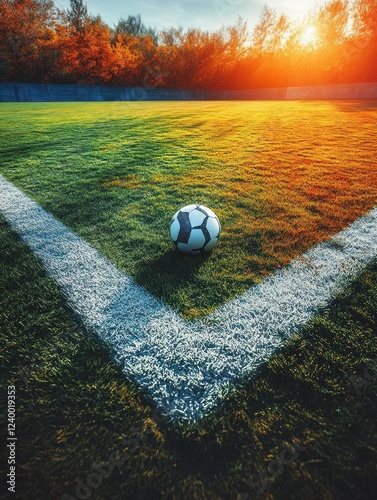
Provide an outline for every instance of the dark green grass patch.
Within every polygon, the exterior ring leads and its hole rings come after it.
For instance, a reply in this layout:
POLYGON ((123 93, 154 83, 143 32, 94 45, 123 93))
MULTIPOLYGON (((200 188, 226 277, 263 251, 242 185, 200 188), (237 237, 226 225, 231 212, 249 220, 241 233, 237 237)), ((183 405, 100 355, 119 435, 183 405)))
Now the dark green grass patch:
POLYGON ((375 172, 377 152, 377 111, 363 108, 354 103, 302 102, 213 102, 43 103, 3 104, 0 108, 1 173, 94 246, 139 283, 188 318, 203 316, 224 302, 241 293, 318 242, 339 231, 376 205, 377 179, 375 172), (168 234, 170 218, 181 206, 198 202, 213 209, 221 220, 223 232, 218 246, 209 258, 190 258, 176 252, 168 234), (344 106, 353 106, 353 113, 346 112, 344 106))
POLYGON ((200 499, 373 498, 377 487, 377 365, 377 263, 370 267, 303 330, 302 335, 291 338, 283 349, 272 357, 253 379, 238 385, 212 415, 192 427, 175 426, 157 412, 154 407, 122 373, 113 362, 109 350, 95 338, 87 334, 65 305, 56 286, 26 248, 0 218, 0 319, 2 408, 0 413, 5 416, 6 386, 12 384, 16 386, 17 498, 38 500, 72 498, 111 499, 200 499))

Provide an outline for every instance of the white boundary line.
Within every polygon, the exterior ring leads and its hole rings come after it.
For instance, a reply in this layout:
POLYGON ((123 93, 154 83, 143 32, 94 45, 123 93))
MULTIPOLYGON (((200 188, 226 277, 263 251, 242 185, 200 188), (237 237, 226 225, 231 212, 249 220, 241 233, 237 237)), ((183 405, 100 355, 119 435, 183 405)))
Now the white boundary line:
POLYGON ((354 277, 377 256, 377 207, 344 230, 295 259, 284 269, 277 271, 263 282, 201 320, 185 321, 174 311, 160 302, 131 279, 122 273, 95 249, 57 220, 0 175, 0 210, 13 228, 30 247, 43 264, 50 275, 56 279, 71 308, 80 316, 86 327, 101 337, 113 350, 115 358, 121 365, 125 373, 132 376, 143 389, 174 419, 194 422, 206 414, 229 389, 234 380, 241 377, 250 377, 262 363, 321 308, 326 306, 347 281, 354 277))

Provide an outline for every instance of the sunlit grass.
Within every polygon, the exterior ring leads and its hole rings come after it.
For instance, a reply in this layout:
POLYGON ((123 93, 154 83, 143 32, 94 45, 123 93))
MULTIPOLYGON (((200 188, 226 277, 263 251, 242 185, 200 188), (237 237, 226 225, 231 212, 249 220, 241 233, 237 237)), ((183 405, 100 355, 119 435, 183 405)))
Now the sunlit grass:
MULTIPOLYGON (((116 264, 188 316, 202 314, 252 284, 311 245, 337 231, 376 204, 376 108, 366 103, 189 103, 24 104, 0 106, 1 173, 104 252, 116 264), (215 209, 223 224, 223 238, 210 259, 188 259, 175 253, 168 239, 167 224, 174 209, 194 199, 215 209)), ((100 461, 107 463, 112 452, 119 449, 124 463, 90 493, 92 498, 238 498, 246 492, 250 498, 372 498, 376 490, 376 375, 365 367, 376 365, 376 339, 377 267, 373 264, 351 285, 265 364, 255 378, 235 387, 213 415, 191 428, 177 428, 155 419, 154 407, 116 367, 106 346, 84 331, 62 300, 56 284, 45 273, 25 245, 21 244, 0 218, 0 320, 2 385, 14 383, 17 389, 17 486, 20 497, 61 498, 65 492, 75 498, 78 479, 86 483, 100 461), (295 459, 274 476, 270 471, 283 450, 293 444, 301 447, 295 459)))
MULTIPOLYGON (((0 290, 7 291, 0 296, 1 381, 3 388, 13 383, 16 387, 17 480, 17 498, 69 500, 87 495, 94 499, 155 498, 190 499, 249 498, 294 499, 343 498, 374 498, 377 485, 376 467, 377 357, 376 331, 377 295, 377 264, 372 265, 327 308, 318 315, 267 362, 253 379, 238 385, 209 417, 193 426, 174 426, 161 417, 133 383, 126 379, 114 362, 107 347, 83 329, 65 304, 56 285, 29 251, 10 230, 0 216, 0 290), (109 472, 109 458, 117 451, 121 463, 109 472), (102 464, 105 476, 101 482, 94 475, 102 464), (89 490, 77 490, 78 484, 91 485, 89 490), (286 460, 281 468, 279 458, 284 451, 286 460), (289 453, 291 446, 296 446, 298 451, 289 453)), ((1 409, 6 413, 6 398, 1 399, 1 409)))
POLYGON ((264 102, 119 103, 3 104, 0 109, 1 173, 96 247, 120 268, 153 293, 189 318, 204 315, 225 301, 242 292, 316 243, 337 232, 377 204, 376 158, 377 154, 377 110, 372 103, 344 102, 264 102), (209 258, 191 258, 178 254, 169 240, 168 229, 170 217, 180 206, 195 202, 213 208, 221 220, 223 231, 219 245, 209 258))

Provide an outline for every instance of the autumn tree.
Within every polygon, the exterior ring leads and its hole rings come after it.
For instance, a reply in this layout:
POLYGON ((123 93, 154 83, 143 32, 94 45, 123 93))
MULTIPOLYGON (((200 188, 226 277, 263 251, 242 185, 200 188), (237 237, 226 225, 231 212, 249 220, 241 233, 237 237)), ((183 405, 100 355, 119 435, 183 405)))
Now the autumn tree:
POLYGON ((114 82, 117 84, 131 86, 147 86, 143 83, 146 79, 146 75, 152 66, 154 57, 156 52, 156 46, 150 36, 144 36, 140 39, 132 35, 118 34, 113 46, 113 50, 119 63, 114 82))
POLYGON ((209 88, 212 86, 218 86, 223 68, 226 45, 225 32, 221 30, 214 32, 203 31, 196 29, 190 29, 186 30, 172 28, 161 33, 161 43, 158 51, 161 71, 165 74, 168 85, 174 88, 209 88))
POLYGON ((102 84, 111 83, 119 68, 119 62, 111 44, 111 36, 110 29, 102 20, 100 16, 94 17, 88 14, 87 6, 80 0, 71 0, 71 6, 65 13, 63 26, 60 27, 60 37, 63 41, 63 49, 56 68, 56 73, 60 81, 69 83, 90 84, 102 84))
POLYGON ((356 48, 358 67, 357 79, 363 81, 377 81, 377 0, 356 0, 353 7, 353 37, 356 48))
POLYGON ((224 48, 223 53, 220 58, 221 60, 221 74, 216 78, 220 78, 223 87, 230 89, 242 88, 245 80, 245 75, 247 60, 247 43, 250 36, 248 29, 247 22, 245 21, 239 16, 235 24, 225 28, 224 37, 224 48))
POLYGON ((59 13, 55 8, 53 2, 49 0, 0 0, 0 52, 2 60, 2 70, 1 79, 11 81, 30 81, 41 82, 46 81, 50 78, 52 69, 59 54, 59 43, 56 30, 59 17, 59 13))
POLYGON ((68 22, 77 32, 81 32, 85 30, 85 27, 89 19, 88 9, 86 4, 84 4, 83 0, 70 0, 70 8, 66 12, 66 17, 68 22))
POLYGON ((155 29, 151 27, 147 27, 143 22, 140 13, 136 15, 129 15, 127 19, 121 18, 118 22, 114 29, 114 33, 116 38, 119 34, 124 35, 130 35, 142 40, 146 36, 150 36, 155 44, 159 43, 158 42, 158 34, 155 29))
POLYGON ((126 85, 151 86, 160 86, 160 82, 157 82, 156 77, 158 71, 156 67, 156 57, 158 37, 158 33, 152 28, 145 25, 142 21, 140 14, 135 16, 131 15, 126 19, 120 19, 113 31, 113 42, 114 49, 121 61, 121 65, 116 77, 116 81, 126 85))
POLYGON ((348 52, 347 37, 347 29, 349 17, 348 0, 331 0, 319 7, 313 16, 312 25, 315 26, 317 59, 319 63, 317 70, 318 77, 325 83, 337 83, 347 78, 347 70, 349 63, 348 59, 352 54, 348 52))
POLYGON ((159 32, 145 25, 139 14, 121 18, 112 30, 99 16, 92 16, 83 0, 70 0, 70 7, 63 12, 54 7, 52 0, 0 0, 0 79, 4 81, 21 81, 90 84, 103 84, 154 87, 228 89, 377 80, 377 0, 330 0, 314 9, 301 22, 292 22, 284 15, 265 5, 258 21, 250 35, 246 23, 241 18, 233 25, 213 31, 175 27, 159 32), (307 29, 312 29, 313 37, 309 43, 305 35, 307 29))
POLYGON ((256 55, 260 57, 267 54, 274 55, 283 48, 287 32, 289 28, 288 18, 284 14, 278 15, 275 9, 272 9, 265 5, 262 10, 259 20, 252 33, 252 46, 256 55))
POLYGON ((282 84, 281 80, 283 76, 282 69, 285 65, 285 58, 286 54, 285 50, 286 41, 288 37, 290 28, 290 23, 288 19, 284 14, 278 15, 276 9, 272 9, 265 5, 262 10, 259 20, 252 33, 251 40, 252 44, 250 50, 250 54, 253 67, 253 78, 255 83, 259 86, 276 86, 280 79, 280 85, 282 84))

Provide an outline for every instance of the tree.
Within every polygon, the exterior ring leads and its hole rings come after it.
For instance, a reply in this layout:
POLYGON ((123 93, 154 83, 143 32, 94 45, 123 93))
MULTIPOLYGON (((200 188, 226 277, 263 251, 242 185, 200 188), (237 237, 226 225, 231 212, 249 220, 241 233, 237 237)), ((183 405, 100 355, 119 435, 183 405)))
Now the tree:
POLYGON ((347 35, 347 26, 349 17, 348 4, 348 0, 331 0, 320 7, 313 21, 313 24, 316 28, 318 40, 318 44, 326 49, 334 46, 343 44, 347 35))
POLYGON ((172 28, 161 33, 161 43, 158 50, 159 64, 160 71, 166 75, 165 82, 174 88, 219 88, 222 84, 226 70, 227 60, 226 52, 227 48, 227 34, 226 30, 221 30, 214 32, 205 32, 198 29, 188 29, 185 33, 181 27, 179 29, 172 28))
POLYGON ((264 54, 268 54, 275 55, 277 51, 283 49, 285 41, 290 25, 288 19, 284 14, 278 15, 275 9, 272 9, 265 5, 262 10, 258 24, 255 27, 252 34, 252 44, 253 50, 259 58, 264 54))
POLYGON ((314 13, 312 23, 316 30, 317 36, 316 48, 318 65, 317 72, 320 79, 320 83, 338 83, 350 77, 348 69, 351 55, 349 51, 347 30, 349 17, 348 0, 330 0, 322 6, 314 13))
POLYGON ((226 50, 228 55, 232 60, 239 59, 245 56, 246 50, 246 44, 248 40, 249 36, 247 25, 247 23, 239 16, 235 24, 226 28, 227 40, 227 45, 226 50))
POLYGON ((260 58, 263 53, 267 51, 269 37, 271 36, 271 31, 275 21, 276 17, 276 11, 272 10, 266 5, 264 5, 258 23, 255 27, 252 34, 252 45, 253 49, 260 58))
POLYGON ((355 30, 358 35, 370 37, 372 39, 377 38, 377 0, 357 0, 354 5, 353 15, 354 21, 354 26, 355 30))
POLYGON ((353 37, 355 42, 357 62, 358 62, 357 76, 358 80, 371 81, 377 81, 377 67, 376 63, 377 57, 377 0, 356 0, 353 7, 354 35, 353 37))
POLYGON ((129 15, 127 19, 120 19, 115 27, 114 32, 116 38, 119 35, 124 35, 133 36, 140 39, 146 36, 150 36, 155 44, 159 43, 158 42, 158 35, 155 29, 148 27, 142 22, 140 14, 136 15, 137 16, 129 15))
POLYGON ((0 51, 3 61, 1 78, 5 80, 32 81, 39 82, 48 80, 59 51, 59 41, 57 37, 57 29, 59 18, 59 13, 51 0, 1 0, 0 5, 0 16, 1 20, 0 31, 0 51))
POLYGON ((83 3, 83 0, 70 0, 70 8, 66 12, 67 19, 70 25, 73 26, 76 31, 83 31, 87 22, 89 18, 88 10, 86 4, 83 3))
POLYGON ((68 31, 64 43, 62 56, 58 67, 62 75, 67 75, 66 80, 80 84, 108 84, 112 82, 119 70, 121 63, 116 52, 111 45, 111 36, 109 28, 99 17, 87 19, 84 25, 77 31, 68 31))
POLYGON ((284 84, 287 52, 286 45, 288 39, 291 26, 287 17, 284 14, 278 15, 275 9, 270 9, 266 4, 262 10, 259 21, 252 32, 249 60, 249 64, 253 66, 252 72, 253 86, 275 86, 284 84))

